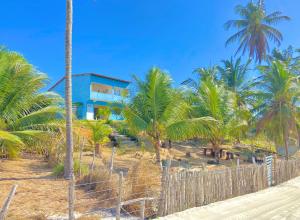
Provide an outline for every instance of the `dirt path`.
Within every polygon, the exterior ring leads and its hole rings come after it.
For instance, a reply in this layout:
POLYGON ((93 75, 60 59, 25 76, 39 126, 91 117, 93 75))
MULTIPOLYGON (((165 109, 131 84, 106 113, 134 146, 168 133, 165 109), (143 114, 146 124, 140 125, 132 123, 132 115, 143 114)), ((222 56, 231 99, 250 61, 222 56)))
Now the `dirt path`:
MULTIPOLYGON (((38 220, 43 219, 47 216, 65 216, 67 212, 67 203, 68 183, 63 179, 57 179, 52 174, 52 170, 48 167, 47 163, 42 160, 34 159, 20 159, 16 160, 0 160, 0 206, 2 205, 13 184, 17 184, 18 186, 16 194, 9 209, 8 215, 8 219, 17 220, 34 219, 38 220)), ((94 198, 86 198, 84 202, 87 203, 95 203, 96 199, 94 198)), ((79 197, 85 193, 81 190, 76 190, 76 196, 79 197)), ((92 206, 82 207, 81 211, 85 211, 89 208, 93 208, 92 206)))
POLYGON ((67 182, 61 179, 54 178, 51 174, 51 169, 49 169, 44 161, 38 160, 21 159, 13 161, 7 160, 0 162, 0 204, 2 204, 10 189, 13 184, 18 184, 17 192, 10 206, 8 214, 8 219, 37 219, 45 215, 58 214, 66 213, 67 203, 67 182))
POLYGON ((246 195, 215 203, 206 206, 190 209, 161 218, 158 219, 162 220, 199 220, 197 219, 216 220, 224 219, 233 220, 248 220, 259 219, 263 220, 300 219, 300 177, 299 177, 281 185, 264 190, 259 192, 246 195))

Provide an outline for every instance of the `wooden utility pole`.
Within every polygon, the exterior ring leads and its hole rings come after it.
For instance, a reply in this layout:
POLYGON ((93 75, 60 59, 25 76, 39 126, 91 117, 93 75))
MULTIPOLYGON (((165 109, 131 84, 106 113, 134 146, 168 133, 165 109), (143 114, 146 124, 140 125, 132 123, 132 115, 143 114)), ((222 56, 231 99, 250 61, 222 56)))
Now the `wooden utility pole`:
POLYGON ((66 119, 66 151, 65 174, 65 178, 69 179, 68 202, 69 216, 69 220, 74 220, 74 192, 73 157, 73 144, 72 121, 72 35, 73 13, 73 0, 66 0, 66 22, 65 43, 65 97, 66 119))

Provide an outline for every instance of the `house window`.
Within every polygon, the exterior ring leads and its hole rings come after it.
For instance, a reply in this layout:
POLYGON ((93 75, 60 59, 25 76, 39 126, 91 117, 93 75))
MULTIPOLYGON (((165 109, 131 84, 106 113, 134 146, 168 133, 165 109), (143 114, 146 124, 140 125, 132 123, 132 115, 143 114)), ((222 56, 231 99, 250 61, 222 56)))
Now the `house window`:
POLYGON ((101 84, 97 84, 93 83, 91 86, 92 91, 95 92, 108 94, 112 94, 112 87, 107 85, 101 84))

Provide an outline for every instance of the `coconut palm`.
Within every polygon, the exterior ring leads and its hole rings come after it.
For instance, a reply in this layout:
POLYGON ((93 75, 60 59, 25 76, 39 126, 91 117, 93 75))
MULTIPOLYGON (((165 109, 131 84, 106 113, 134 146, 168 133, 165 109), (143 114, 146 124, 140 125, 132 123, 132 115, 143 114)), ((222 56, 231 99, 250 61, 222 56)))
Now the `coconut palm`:
POLYGON ((66 84, 65 85, 65 97, 66 119, 66 152, 65 169, 64 174, 65 178, 70 178, 73 174, 73 144, 72 121, 72 33, 73 11, 73 0, 66 0, 66 22, 65 45, 65 80, 66 84))
POLYGON ((171 87, 171 81, 170 76, 157 68, 151 68, 144 82, 137 78, 136 81, 138 86, 138 90, 137 94, 129 105, 125 107, 124 115, 131 129, 136 133, 143 134, 151 138, 156 152, 156 158, 157 162, 161 162, 160 153, 161 141, 166 139, 177 140, 181 140, 199 136, 206 136, 213 125, 215 125, 215 120, 209 117, 189 118, 191 109, 187 102, 183 99, 183 95, 178 91, 171 87))
POLYGON ((202 80, 206 81, 204 80, 210 79, 214 81, 214 82, 218 82, 219 78, 218 77, 218 66, 216 65, 213 66, 205 68, 201 67, 203 68, 197 68, 194 72, 198 74, 200 76, 201 80, 202 80))
POLYGON ((237 103, 239 107, 244 106, 248 104, 253 105, 253 102, 255 102, 255 98, 256 92, 252 89, 255 85, 255 83, 247 79, 247 74, 249 71, 249 66, 252 60, 248 60, 246 63, 242 64, 241 58, 234 60, 231 56, 231 60, 222 60, 223 65, 218 67, 221 76, 220 77, 226 88, 235 94, 237 99, 237 103))
POLYGON ((56 119, 61 110, 57 107, 60 100, 58 96, 51 92, 38 93, 38 91, 44 87, 47 79, 45 75, 40 73, 19 54, 2 48, 0 51, 0 147, 3 154, 11 157, 15 156, 21 147, 26 147, 27 142, 41 138, 55 128, 56 119))
POLYGON ((261 5, 261 3, 257 4, 251 2, 244 6, 240 5, 236 6, 235 11, 242 18, 235 20, 229 20, 225 25, 225 29, 227 30, 231 28, 237 28, 238 32, 231 36, 226 42, 226 46, 237 41, 240 43, 237 50, 236 49, 236 54, 240 53, 245 54, 246 51, 249 51, 249 57, 255 59, 260 62, 266 58, 267 52, 269 49, 269 41, 273 42, 278 46, 280 45, 283 38, 281 33, 273 26, 282 21, 289 20, 291 19, 287 16, 283 16, 281 12, 277 11, 267 15, 264 9, 261 5))
POLYGON ((101 157, 102 159, 101 146, 109 141, 109 140, 108 136, 112 133, 112 129, 108 124, 104 124, 106 123, 106 120, 96 120, 94 121, 87 121, 84 123, 86 127, 90 129, 91 131, 91 136, 90 141, 93 146, 94 146, 95 150, 95 154, 101 157))
POLYGON ((259 67, 262 74, 259 84, 260 88, 261 96, 264 100, 259 109, 258 114, 259 121, 257 127, 257 132, 265 131, 277 146, 284 146, 287 160, 289 156, 288 153, 289 139, 297 137, 297 127, 299 119, 299 106, 298 106, 300 94, 300 88, 297 76, 291 72, 285 63, 277 60, 272 62, 270 67, 259 67))
POLYGON ((283 50, 279 50, 278 48, 273 49, 272 54, 268 56, 268 62, 271 63, 274 61, 279 60, 285 63, 291 72, 292 72, 296 74, 300 74, 300 59, 299 52, 300 54, 300 49, 295 49, 291 46, 287 47, 289 48, 283 50))
POLYGON ((236 97, 234 93, 228 90, 221 84, 215 84, 212 80, 208 79, 198 84, 198 88, 194 89, 190 99, 192 103, 192 113, 193 117, 209 117, 213 118, 218 122, 218 126, 215 126, 210 132, 204 139, 208 140, 211 144, 214 150, 219 150, 220 145, 224 143, 225 139, 229 139, 232 137, 239 142, 246 129, 248 128, 248 124, 247 120, 249 116, 247 109, 241 108, 237 108, 237 102, 236 97))

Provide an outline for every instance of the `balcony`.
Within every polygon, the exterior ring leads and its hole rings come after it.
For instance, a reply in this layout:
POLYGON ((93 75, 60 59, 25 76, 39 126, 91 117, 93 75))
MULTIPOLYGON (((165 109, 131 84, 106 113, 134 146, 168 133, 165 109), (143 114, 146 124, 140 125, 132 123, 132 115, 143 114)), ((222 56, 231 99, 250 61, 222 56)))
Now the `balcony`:
POLYGON ((113 102, 122 102, 120 101, 128 102, 128 98, 124 98, 121 96, 113 94, 102 93, 100 92, 91 91, 90 95, 90 99, 96 101, 113 102))

